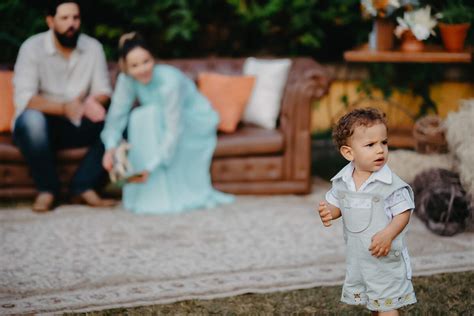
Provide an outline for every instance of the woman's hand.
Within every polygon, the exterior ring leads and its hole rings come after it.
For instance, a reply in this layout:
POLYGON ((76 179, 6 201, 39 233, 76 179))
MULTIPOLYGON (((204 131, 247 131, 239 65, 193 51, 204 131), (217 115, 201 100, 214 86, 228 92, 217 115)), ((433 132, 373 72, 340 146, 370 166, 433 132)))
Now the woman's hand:
POLYGON ((106 171, 110 172, 112 170, 113 166, 113 162, 114 158, 115 148, 114 148, 107 150, 104 154, 102 161, 102 165, 106 171))

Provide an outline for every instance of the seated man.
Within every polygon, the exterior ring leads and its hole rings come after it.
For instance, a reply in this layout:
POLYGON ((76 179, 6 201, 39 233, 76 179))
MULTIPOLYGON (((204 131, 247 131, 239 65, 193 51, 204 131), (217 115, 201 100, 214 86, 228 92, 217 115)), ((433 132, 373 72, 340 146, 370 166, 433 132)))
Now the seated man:
POLYGON ((101 163, 104 149, 99 137, 102 129, 105 112, 103 105, 108 103, 111 90, 104 52, 100 43, 96 40, 80 32, 81 19, 79 4, 75 1, 55 1, 48 9, 46 20, 49 31, 32 36, 22 44, 14 69, 14 88, 15 114, 13 133, 14 141, 21 151, 27 162, 39 193, 33 205, 33 211, 44 212, 52 209, 56 198, 60 192, 60 185, 55 165, 54 151, 58 149, 90 146, 90 149, 75 174, 70 185, 70 193, 78 200, 92 206, 111 206, 115 201, 101 199, 94 190, 104 173, 101 163))

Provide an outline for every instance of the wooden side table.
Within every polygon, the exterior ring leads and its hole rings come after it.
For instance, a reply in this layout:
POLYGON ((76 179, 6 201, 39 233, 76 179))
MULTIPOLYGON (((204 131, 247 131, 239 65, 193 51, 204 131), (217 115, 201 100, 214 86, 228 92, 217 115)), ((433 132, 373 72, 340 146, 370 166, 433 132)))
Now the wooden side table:
MULTIPOLYGON (((348 51, 344 52, 344 58, 346 62, 369 63, 472 63, 473 59, 473 48, 469 47, 461 52, 449 52, 445 50, 440 46, 432 45, 426 45, 424 50, 419 52, 405 52, 398 49, 387 51, 370 50, 367 43, 348 51)), ((392 129, 390 132, 390 144, 395 147, 410 148, 414 148, 414 140, 411 129, 392 129)), ((365 101, 361 99, 355 102, 355 104, 365 101)))
POLYGON ((425 50, 418 52, 404 52, 399 50, 383 51, 370 50, 366 44, 344 53, 344 59, 348 62, 381 63, 385 62, 396 63, 471 63, 473 59, 472 57, 473 53, 472 47, 467 48, 461 52, 450 52, 446 51, 440 46, 430 45, 426 45, 425 50))

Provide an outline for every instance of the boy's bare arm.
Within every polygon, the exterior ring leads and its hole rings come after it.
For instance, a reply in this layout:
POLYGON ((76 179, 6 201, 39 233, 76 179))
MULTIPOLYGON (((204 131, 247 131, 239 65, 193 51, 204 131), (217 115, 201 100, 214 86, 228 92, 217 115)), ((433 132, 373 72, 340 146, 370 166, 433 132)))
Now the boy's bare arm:
POLYGON ((372 241, 371 245, 369 249, 374 257, 387 256, 391 248, 391 244, 394 239, 401 233, 408 223, 410 218, 411 212, 410 210, 407 210, 395 216, 394 216, 392 220, 387 227, 377 233, 372 237, 372 241))
POLYGON ((341 212, 340 209, 333 205, 327 202, 323 201, 322 200, 319 204, 318 210, 319 214, 324 226, 328 227, 332 225, 330 221, 336 219, 341 216, 341 212))

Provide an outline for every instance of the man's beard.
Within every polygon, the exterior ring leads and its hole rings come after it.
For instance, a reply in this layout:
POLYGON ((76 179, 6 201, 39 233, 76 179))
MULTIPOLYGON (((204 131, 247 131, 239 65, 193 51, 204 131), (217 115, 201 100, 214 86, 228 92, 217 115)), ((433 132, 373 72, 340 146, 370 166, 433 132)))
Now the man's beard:
POLYGON ((59 43, 63 46, 69 48, 75 48, 77 44, 78 38, 80 34, 80 31, 71 28, 69 29, 63 33, 59 33, 58 31, 54 30, 55 35, 59 43), (71 36, 65 35, 70 31, 74 31, 74 34, 71 36))

